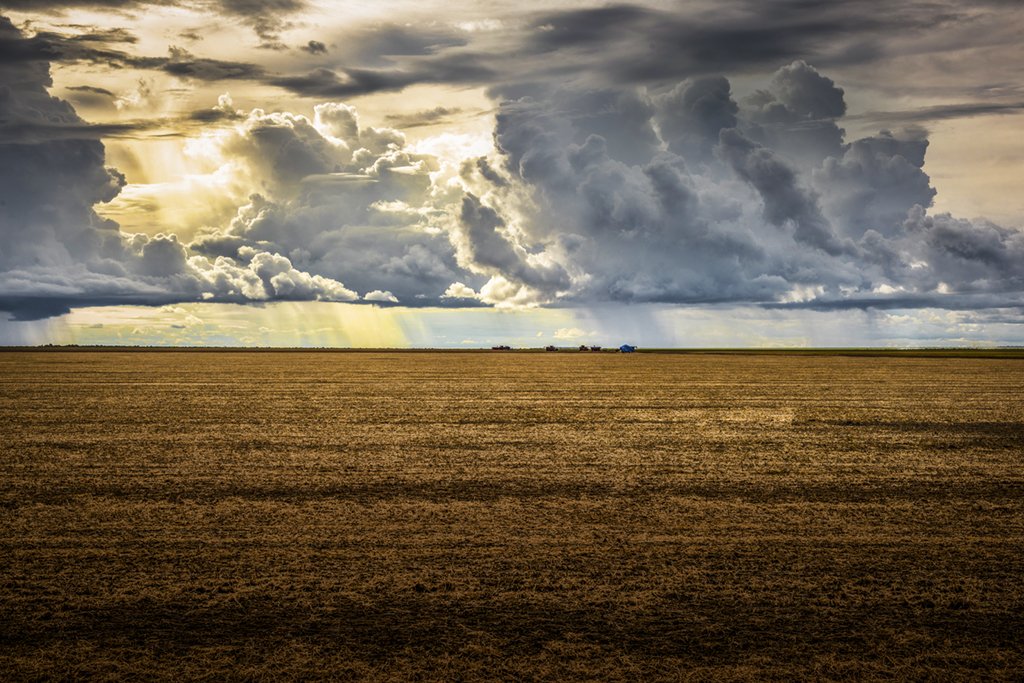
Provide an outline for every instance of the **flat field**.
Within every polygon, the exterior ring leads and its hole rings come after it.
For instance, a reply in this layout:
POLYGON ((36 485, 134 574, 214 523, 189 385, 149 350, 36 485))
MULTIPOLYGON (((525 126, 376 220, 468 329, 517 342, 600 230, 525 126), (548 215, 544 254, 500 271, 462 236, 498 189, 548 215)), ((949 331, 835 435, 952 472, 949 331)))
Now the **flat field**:
POLYGON ((54 351, 0 353, 0 679, 81 678, 465 680, 472 679, 565 680, 1024 679, 1024 359, 1012 358, 756 354, 620 354, 54 351))

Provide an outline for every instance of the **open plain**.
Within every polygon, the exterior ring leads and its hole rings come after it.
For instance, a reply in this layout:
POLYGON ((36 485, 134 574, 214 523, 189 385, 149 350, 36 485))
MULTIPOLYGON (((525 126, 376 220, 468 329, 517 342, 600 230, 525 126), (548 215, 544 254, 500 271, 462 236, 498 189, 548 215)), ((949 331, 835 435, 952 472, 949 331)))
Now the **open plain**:
POLYGON ((1024 671, 1024 358, 931 355, 227 352, 173 351, 20 351, 0 354, 0 679, 64 678, 542 680, 1023 679, 1024 671))

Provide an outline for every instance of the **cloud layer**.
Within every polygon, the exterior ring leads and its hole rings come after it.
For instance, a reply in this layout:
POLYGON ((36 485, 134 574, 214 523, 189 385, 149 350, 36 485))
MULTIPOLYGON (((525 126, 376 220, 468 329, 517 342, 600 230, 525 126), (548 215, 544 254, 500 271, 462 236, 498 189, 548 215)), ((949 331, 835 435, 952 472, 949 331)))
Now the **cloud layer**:
MULTIPOLYGON (((919 5, 855 15, 834 3, 776 2, 770 20, 751 3, 735 2, 726 13, 682 17, 660 9, 631 5, 526 14, 503 40, 496 32, 434 23, 418 31, 392 24, 351 32, 347 41, 307 40, 298 51, 315 67, 300 71, 198 56, 172 45, 166 57, 139 56, 129 31, 27 34, 0 18, 0 292, 0 308, 23 318, 42 317, 85 305, 193 301, 248 303, 278 300, 368 301, 379 305, 528 307, 589 305, 597 302, 738 303, 772 307, 1012 307, 1024 304, 1024 233, 1012 228, 930 211, 936 192, 925 169, 928 135, 919 122, 950 115, 950 109, 874 115, 887 129, 852 139, 845 130, 847 88, 803 58, 815 54, 823 64, 848 65, 861 61, 866 39, 900 29, 910 36, 900 50, 924 49, 915 38, 960 16, 956 11, 924 13, 919 5), (187 239, 172 233, 130 234, 99 214, 125 188, 125 176, 107 165, 102 138, 160 124, 190 138, 221 186, 232 215, 194 226, 187 239), (94 125, 81 119, 70 102, 51 96, 50 62, 159 71, 187 81, 251 81, 322 101, 306 113, 236 108, 227 96, 214 107, 172 120, 94 125), (346 98, 426 84, 486 86, 494 105, 493 153, 463 158, 425 154, 398 129, 366 125, 346 98), (775 66, 741 97, 734 90, 737 75, 747 83, 769 63, 775 66)), ((275 50, 300 2, 231 2, 216 7, 251 24, 264 46, 275 50)), ((394 124, 416 126, 444 120, 460 109, 439 104, 414 116, 393 115, 394 124)), ((74 96, 119 101, 109 89, 80 84, 74 96)))
MULTIPOLYGON (((74 306, 109 303, 159 303, 182 300, 236 301, 241 302, 281 299, 353 300, 358 296, 335 280, 295 269, 287 257, 264 250, 236 250, 235 258, 208 258, 188 250, 173 234, 152 236, 123 234, 115 222, 101 218, 93 207, 113 199, 125 184, 124 175, 106 166, 103 142, 72 137, 19 142, 7 137, 0 145, 0 217, 3 245, 0 255, 0 308, 21 317, 37 317, 63 312, 74 306)), ((0 120, 3 126, 41 125, 78 127, 84 123, 69 104, 46 93, 51 82, 47 63, 36 60, 0 64, 3 85, 0 91, 0 120)), ((18 32, 9 22, 1 21, 0 36, 18 32)))

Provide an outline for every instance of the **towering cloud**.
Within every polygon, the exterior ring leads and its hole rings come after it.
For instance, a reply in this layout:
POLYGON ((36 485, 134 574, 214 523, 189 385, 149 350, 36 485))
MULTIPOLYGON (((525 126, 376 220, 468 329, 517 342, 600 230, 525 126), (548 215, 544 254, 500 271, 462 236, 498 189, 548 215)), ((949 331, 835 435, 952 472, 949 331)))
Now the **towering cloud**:
POLYGON ((435 158, 411 152, 399 131, 361 125, 355 109, 342 103, 317 104, 313 118, 284 113, 269 114, 259 110, 252 111, 231 131, 211 137, 219 162, 229 166, 242 184, 255 190, 226 227, 207 230, 191 246, 198 254, 237 258, 241 249, 262 249, 288 255, 294 262, 311 271, 343 280, 360 291, 386 291, 403 303, 436 302, 453 280, 462 275, 443 229, 449 220, 442 206, 435 206, 437 190, 431 183, 431 173, 439 171, 435 158))
POLYGON ((804 61, 795 61, 776 70, 764 88, 740 103, 733 98, 729 81, 721 75, 688 79, 660 92, 602 89, 599 95, 551 90, 501 102, 494 136, 501 153, 497 161, 507 175, 496 179, 476 173, 474 189, 494 226, 514 222, 524 244, 517 260, 507 248, 501 261, 476 259, 476 265, 499 269, 493 275, 516 282, 526 253, 544 254, 571 278, 545 290, 547 299, 701 302, 728 301, 783 305, 885 305, 885 301, 959 305, 963 294, 984 292, 1011 305, 1020 299, 1007 266, 1021 232, 925 213, 936 193, 923 169, 927 140, 923 129, 910 128, 846 142, 837 122, 846 112, 843 90, 804 61), (937 248, 941 235, 957 234, 963 247, 955 264, 949 251, 937 248), (579 102, 608 102, 596 116, 579 102))

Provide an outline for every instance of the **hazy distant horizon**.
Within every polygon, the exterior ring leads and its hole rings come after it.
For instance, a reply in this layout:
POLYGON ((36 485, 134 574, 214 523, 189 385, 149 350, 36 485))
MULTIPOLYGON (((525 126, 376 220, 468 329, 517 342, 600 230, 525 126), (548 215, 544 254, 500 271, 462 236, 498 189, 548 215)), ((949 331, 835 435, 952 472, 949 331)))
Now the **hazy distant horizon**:
POLYGON ((514 311, 433 309, 294 302, 253 307, 207 304, 143 307, 87 308, 47 320, 12 322, 0 327, 0 346, 35 346, 49 344, 170 346, 377 348, 483 348, 505 344, 522 347, 634 344, 643 348, 850 348, 990 347, 1024 345, 1024 327, 1004 311, 858 311, 854 312, 770 311, 753 307, 738 309, 662 306, 616 306, 586 309, 546 308, 514 311))

